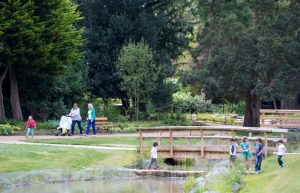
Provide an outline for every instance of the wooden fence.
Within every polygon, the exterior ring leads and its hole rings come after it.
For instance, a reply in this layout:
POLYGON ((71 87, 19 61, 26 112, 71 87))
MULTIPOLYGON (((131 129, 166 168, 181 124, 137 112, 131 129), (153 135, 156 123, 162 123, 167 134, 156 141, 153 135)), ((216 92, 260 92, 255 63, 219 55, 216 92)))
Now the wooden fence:
POLYGON ((261 127, 268 127, 287 128, 295 128, 300 129, 300 110, 283 110, 265 109, 261 109, 260 112, 260 121, 261 127))

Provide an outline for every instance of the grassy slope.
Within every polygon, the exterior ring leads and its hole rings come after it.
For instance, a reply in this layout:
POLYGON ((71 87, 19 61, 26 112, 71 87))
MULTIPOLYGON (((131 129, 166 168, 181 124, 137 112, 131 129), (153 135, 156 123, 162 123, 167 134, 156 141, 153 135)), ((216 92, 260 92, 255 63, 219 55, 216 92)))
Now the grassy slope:
POLYGON ((29 145, 0 145, 0 173, 4 172, 27 171, 43 169, 62 168, 69 168, 80 169, 86 167, 98 165, 113 166, 122 166, 127 165, 133 162, 136 158, 136 153, 133 151, 110 151, 87 149, 52 147, 29 145))
POLYGON ((276 155, 270 158, 263 162, 263 166, 262 167, 264 172, 258 175, 247 175, 246 180, 247 187, 240 193, 294 193, 299 192, 300 188, 300 182, 299 184, 300 174, 300 155, 288 155, 283 159, 286 163, 286 167, 281 169, 277 164, 276 155))

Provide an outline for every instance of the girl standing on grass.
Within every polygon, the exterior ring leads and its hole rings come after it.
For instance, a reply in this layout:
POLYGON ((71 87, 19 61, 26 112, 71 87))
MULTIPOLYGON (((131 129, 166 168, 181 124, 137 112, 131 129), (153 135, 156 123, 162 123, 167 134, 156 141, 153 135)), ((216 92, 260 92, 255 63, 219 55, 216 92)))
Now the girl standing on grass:
POLYGON ((27 132, 26 137, 27 139, 30 134, 31 134, 31 138, 35 137, 34 136, 34 129, 35 129, 37 125, 35 121, 31 115, 28 117, 27 123, 26 121, 26 126, 27 132))
POLYGON ((96 117, 96 112, 94 108, 93 107, 92 103, 89 103, 88 106, 88 117, 87 121, 86 136, 89 135, 91 125, 93 130, 94 135, 96 135, 96 129, 95 125, 96 117))
POLYGON ((280 168, 283 168, 285 164, 284 163, 282 159, 283 155, 284 157, 285 151, 285 147, 283 141, 284 140, 279 140, 278 143, 278 153, 277 151, 278 160, 277 158, 280 168))
POLYGON ((247 137, 243 137, 242 142, 240 145, 240 146, 242 149, 242 153, 244 158, 244 162, 246 171, 249 171, 251 168, 250 169, 251 165, 251 160, 252 154, 250 150, 250 143, 248 141, 247 137))

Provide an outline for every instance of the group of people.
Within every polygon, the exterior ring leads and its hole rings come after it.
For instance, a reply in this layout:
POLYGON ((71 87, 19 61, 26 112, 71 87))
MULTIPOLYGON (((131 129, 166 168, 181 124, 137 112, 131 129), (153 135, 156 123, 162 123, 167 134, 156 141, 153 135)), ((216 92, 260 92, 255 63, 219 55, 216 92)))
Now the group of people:
MULTIPOLYGON (((81 124, 82 120, 79 107, 78 106, 76 103, 74 103, 72 108, 68 116, 72 117, 71 133, 73 136, 75 133, 75 128, 76 124, 77 124, 80 131, 80 134, 83 135, 83 132, 81 124)), ((88 103, 87 121, 87 124, 86 131, 85 135, 89 135, 91 126, 93 130, 93 134, 96 135, 96 127, 95 123, 96 119, 96 111, 92 104, 93 103, 88 103)))
MULTIPOLYGON (((81 123, 82 122, 82 118, 80 112, 80 110, 77 104, 75 103, 74 102, 73 107, 70 112, 67 116, 70 116, 72 119, 71 130, 71 134, 74 135, 75 133, 75 128, 76 124, 77 124, 80 131, 80 134, 83 135, 83 131, 81 123)), ((86 136, 90 134, 90 129, 92 126, 93 132, 93 134, 96 135, 96 111, 92 104, 93 103, 88 103, 87 122, 86 132, 85 134, 86 136)), ((34 130, 36 129, 37 125, 35 121, 31 115, 30 115, 26 123, 26 130, 27 128, 26 138, 28 138, 30 134, 31 136, 32 139, 34 135, 34 130)))
MULTIPOLYGON (((250 149, 250 144, 247 137, 243 137, 241 144, 240 142, 240 147, 242 151, 243 159, 244 157, 244 163, 246 171, 250 171, 251 163, 252 153, 250 149)), ((262 144, 262 140, 263 139, 259 138, 256 140, 255 151, 255 173, 257 174, 261 172, 261 166, 264 155, 263 151, 264 149, 264 145, 262 144)), ((239 147, 234 138, 233 137, 230 141, 229 148, 229 152, 230 156, 229 161, 230 159, 230 165, 232 166, 236 160, 237 152, 238 147, 239 147)), ((284 163, 282 159, 282 158, 285 153, 285 148, 284 144, 282 140, 279 140, 278 143, 277 159, 278 163, 281 168, 284 167, 284 163)))

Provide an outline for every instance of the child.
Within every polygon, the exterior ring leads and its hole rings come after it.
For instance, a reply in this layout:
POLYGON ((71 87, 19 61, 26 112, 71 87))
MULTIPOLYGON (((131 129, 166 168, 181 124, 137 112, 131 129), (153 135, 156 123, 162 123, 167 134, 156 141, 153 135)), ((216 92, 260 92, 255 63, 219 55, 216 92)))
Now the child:
POLYGON ((261 165, 263 157, 263 148, 262 139, 260 138, 259 137, 256 141, 256 149, 255 153, 256 157, 255 164, 255 173, 257 174, 261 172, 261 165))
POLYGON ((27 131, 26 137, 27 139, 30 133, 32 138, 33 138, 34 134, 34 130, 36 127, 36 123, 33 119, 31 115, 28 117, 28 119, 26 123, 26 127, 27 131))
POLYGON ((88 106, 88 117, 87 122, 86 135, 89 135, 91 124, 92 126, 92 127, 94 135, 96 135, 96 129, 95 124, 96 116, 96 112, 91 103, 89 103, 88 106))
POLYGON ((155 169, 161 170, 160 169, 160 167, 157 162, 157 148, 158 144, 159 143, 155 142, 154 141, 153 146, 151 150, 151 161, 148 167, 148 171, 149 169, 150 171, 152 164, 155 164, 155 169))
POLYGON ((285 147, 283 141, 284 140, 279 140, 278 143, 278 150, 277 154, 278 158, 278 162, 281 169, 282 168, 284 167, 284 161, 283 163, 282 158, 285 153, 285 147))
POLYGON ((244 159, 245 168, 247 171, 250 170, 250 164, 251 166, 250 160, 252 156, 252 154, 250 150, 250 143, 246 140, 248 140, 247 137, 243 137, 242 142, 240 145, 241 149, 242 147, 242 152, 244 159))
POLYGON ((229 158, 230 167, 233 165, 236 159, 237 153, 237 149, 238 145, 235 143, 235 139, 233 137, 230 141, 229 147, 229 151, 230 159, 229 158))

